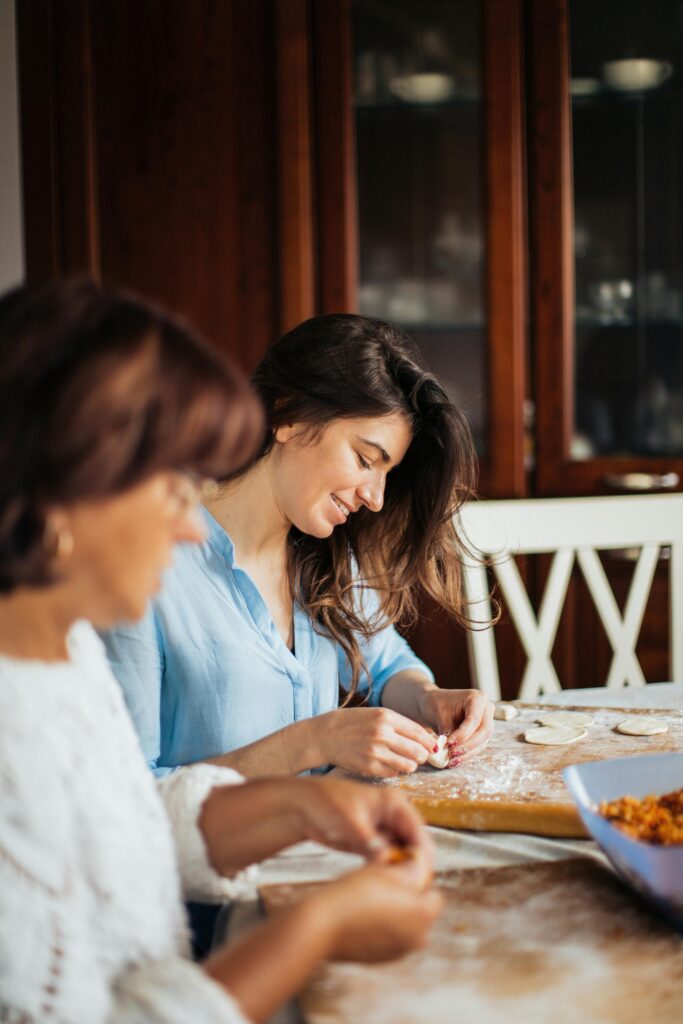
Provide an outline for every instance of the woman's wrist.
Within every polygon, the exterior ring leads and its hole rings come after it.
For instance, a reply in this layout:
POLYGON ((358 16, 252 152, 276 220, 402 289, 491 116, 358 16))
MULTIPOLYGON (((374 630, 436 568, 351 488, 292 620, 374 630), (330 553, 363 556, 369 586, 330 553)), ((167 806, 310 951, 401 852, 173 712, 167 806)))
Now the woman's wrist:
POLYGON ((289 771, 294 774, 329 764, 331 759, 329 755, 329 742, 330 731, 333 727, 333 718, 338 712, 333 711, 293 723, 283 731, 283 739, 289 771))
POLYGON ((284 777, 274 777, 232 786, 217 786, 210 792, 202 807, 198 821, 206 846, 208 859, 218 874, 231 875, 250 864, 263 859, 306 838, 305 820, 300 811, 301 795, 295 790, 296 780, 284 777))
POLYGON ((303 930, 297 934, 305 933, 318 951, 318 957, 320 962, 335 958, 340 932, 344 926, 344 904, 337 901, 335 887, 325 887, 303 900, 300 906, 301 915, 297 923, 303 930))
POLYGON ((259 1021, 269 1019, 275 1010, 298 992, 321 962, 332 955, 338 942, 338 930, 331 920, 324 901, 317 898, 317 894, 279 912, 275 917, 258 925, 242 938, 219 950, 205 961, 203 968, 216 982, 224 986, 250 1020, 259 1021))
POLYGON ((440 692, 438 687, 432 682, 425 680, 424 683, 415 684, 420 688, 417 697, 417 704, 419 713, 421 720, 428 723, 433 720, 434 716, 433 711, 433 704, 435 696, 440 692))

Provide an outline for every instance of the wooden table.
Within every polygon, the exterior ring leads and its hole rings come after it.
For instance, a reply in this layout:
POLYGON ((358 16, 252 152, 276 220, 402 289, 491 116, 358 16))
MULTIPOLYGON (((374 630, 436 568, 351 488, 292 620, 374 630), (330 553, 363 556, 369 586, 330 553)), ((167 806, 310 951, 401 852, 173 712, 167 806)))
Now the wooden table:
MULTIPOLYGON (((449 885, 453 884, 454 873, 463 869, 498 868, 508 865, 550 864, 576 857, 606 866, 606 861, 593 841, 582 839, 551 839, 532 835, 455 831, 435 827, 429 829, 435 843, 437 874, 449 885)), ((261 886, 282 883, 297 883, 329 879, 358 865, 361 858, 330 851, 311 842, 291 849, 263 864, 256 883, 261 886)), ((604 688, 568 691, 547 698, 545 702, 555 705, 634 707, 667 707, 683 711, 683 684, 651 684, 644 688, 609 691, 604 688)), ((262 915, 254 890, 222 917, 217 934, 218 938, 236 936, 262 915)), ((298 1007, 290 1005, 274 1018, 273 1024, 294 1024, 303 1020, 298 1007)), ((527 1024, 529 1006, 520 999, 520 1017, 506 1011, 506 1024, 527 1024)), ((443 1020, 450 1019, 450 1010, 445 1006, 443 1020)), ((387 1013, 386 1024, 396 1024, 387 1013)), ((506 882, 504 874, 496 884, 506 882)))

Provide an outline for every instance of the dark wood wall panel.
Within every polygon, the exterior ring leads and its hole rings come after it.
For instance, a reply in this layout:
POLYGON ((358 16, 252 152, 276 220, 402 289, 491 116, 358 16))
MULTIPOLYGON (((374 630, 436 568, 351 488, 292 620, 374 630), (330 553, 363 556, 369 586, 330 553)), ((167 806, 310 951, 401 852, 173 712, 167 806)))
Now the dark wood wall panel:
POLYGON ((133 20, 127 4, 100 0, 92 5, 93 58, 95 77, 99 212, 101 231, 101 266, 104 279, 133 287, 182 311, 221 346, 238 355, 243 363, 252 364, 270 339, 273 322, 273 196, 270 159, 273 128, 270 105, 264 91, 268 82, 269 36, 262 3, 236 4, 203 0, 193 2, 158 0, 139 5, 133 20))
POLYGON ((26 221, 29 278, 85 271, 159 301, 184 314, 221 347, 232 352, 247 369, 252 367, 274 336, 278 325, 277 234, 275 139, 273 0, 149 0, 134 4, 112 0, 18 0, 24 166, 27 180, 26 221))

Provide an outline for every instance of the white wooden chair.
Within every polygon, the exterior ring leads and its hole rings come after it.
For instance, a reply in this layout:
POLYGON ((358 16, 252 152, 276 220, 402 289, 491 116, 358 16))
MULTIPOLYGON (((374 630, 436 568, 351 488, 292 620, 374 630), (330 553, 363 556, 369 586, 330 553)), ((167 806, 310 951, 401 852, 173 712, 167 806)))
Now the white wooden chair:
MULTIPOLYGON (((593 498, 543 499, 469 502, 461 512, 461 525, 472 549, 492 559, 492 568, 528 659, 519 690, 518 699, 533 700, 540 694, 557 692, 562 688, 550 657, 573 567, 578 562, 614 653, 605 686, 613 688, 646 684, 634 652, 661 547, 670 547, 670 653, 671 681, 683 681, 683 494, 593 498), (639 547, 640 551, 622 616, 597 551, 639 547), (554 553, 537 617, 528 598, 514 555, 554 553)), ((501 697, 493 627, 479 627, 467 633, 473 683, 494 700, 501 697)), ((463 580, 471 618, 477 622, 491 622, 490 578, 481 562, 467 559, 463 580)))

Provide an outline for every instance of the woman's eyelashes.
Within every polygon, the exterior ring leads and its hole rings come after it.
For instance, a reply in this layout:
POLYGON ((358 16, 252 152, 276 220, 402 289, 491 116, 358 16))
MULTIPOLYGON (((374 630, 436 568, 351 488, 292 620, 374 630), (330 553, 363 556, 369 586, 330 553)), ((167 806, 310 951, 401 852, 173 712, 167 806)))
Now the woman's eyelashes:
POLYGON ((356 453, 360 464, 364 469, 369 470, 373 467, 371 465, 360 453, 356 453))

